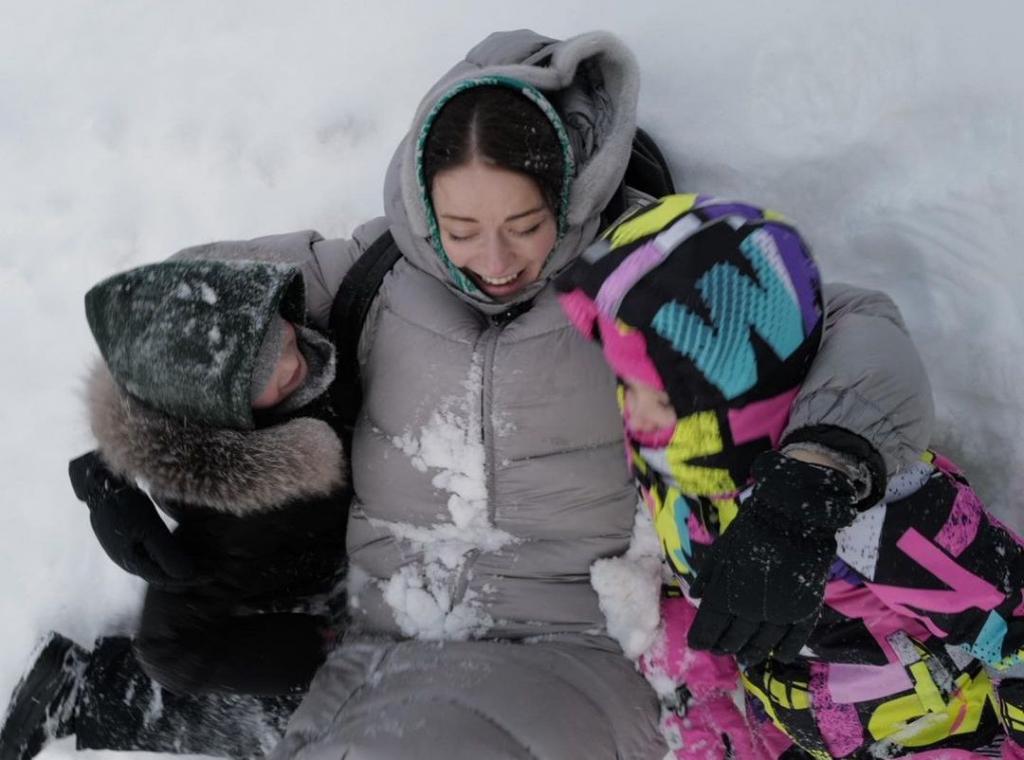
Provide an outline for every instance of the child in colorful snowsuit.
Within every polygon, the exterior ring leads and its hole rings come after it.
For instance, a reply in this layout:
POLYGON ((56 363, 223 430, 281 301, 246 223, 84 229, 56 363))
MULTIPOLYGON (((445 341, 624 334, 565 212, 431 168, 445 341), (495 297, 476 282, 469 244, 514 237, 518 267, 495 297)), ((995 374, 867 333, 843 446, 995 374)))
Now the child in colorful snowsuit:
POLYGON ((112 560, 149 583, 133 651, 122 637, 102 638, 91 655, 58 634, 51 634, 13 698, 0 735, 1 757, 30 758, 49 738, 74 733, 86 747, 122 746, 135 749, 258 754, 269 749, 333 642, 338 614, 326 603, 344 569, 348 492, 340 434, 326 394, 336 372, 333 342, 305 325, 304 286, 297 266, 250 260, 204 260, 180 258, 123 272, 99 283, 86 294, 87 319, 104 359, 90 377, 88 406, 99 449, 70 463, 75 494, 88 504, 94 530, 112 560), (203 727, 204 712, 223 708, 234 714, 238 740, 203 727), (142 478, 156 503, 178 522, 172 534, 162 522, 148 496, 131 483, 142 478), (139 699, 167 705, 168 714, 139 715, 139 699), (169 691, 164 699, 141 671, 169 691), (234 697, 237 703, 218 703, 219 695, 234 697))
MULTIPOLYGON (((662 640, 641 667, 734 653, 740 666, 750 719, 765 757, 894 757, 941 749, 945 758, 978 756, 970 751, 999 745, 1004 732, 1019 743, 1024 737, 1024 555, 1020 540, 987 512, 957 468, 935 452, 925 452, 916 466, 889 478, 877 452, 864 438, 832 425, 785 431, 793 401, 817 354, 828 347, 832 312, 855 300, 831 290, 826 311, 817 268, 797 231, 778 214, 702 196, 670 196, 614 225, 561 280, 563 307, 584 336, 598 341, 619 378, 630 463, 684 598, 663 600, 663 609, 697 600, 697 612, 672 613, 662 640)), ((719 724, 735 725, 726 707, 719 724)), ((699 757, 690 746, 679 757, 699 757)), ((700 685, 684 684, 698 698, 700 685)), ((1007 740, 1003 754, 1018 750, 1007 740)))

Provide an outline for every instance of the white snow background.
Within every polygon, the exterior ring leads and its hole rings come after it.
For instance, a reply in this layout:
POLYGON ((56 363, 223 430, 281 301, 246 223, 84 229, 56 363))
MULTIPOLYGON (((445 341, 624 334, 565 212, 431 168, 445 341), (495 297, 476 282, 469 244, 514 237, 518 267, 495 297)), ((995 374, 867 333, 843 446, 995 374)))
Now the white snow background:
MULTIPOLYGON (((643 74, 639 118, 664 148, 682 189, 753 201, 787 213, 811 240, 826 276, 884 289, 898 301, 931 373, 938 410, 937 445, 967 468, 988 504, 1013 526, 1024 529, 1024 397, 1020 359, 1024 350, 1024 252, 1016 226, 1024 215, 1024 6, 1018 1, 739 2, 550 0, 409 2, 102 1, 68 2, 0 0, 0 333, 2 337, 0 480, 4 495, 0 520, 0 712, 39 635, 56 628, 85 644, 101 633, 131 630, 143 588, 106 560, 66 479, 66 461, 91 447, 81 402, 82 376, 94 351, 81 303, 88 286, 118 270, 159 259, 188 244, 311 228, 336 237, 379 212, 383 169, 426 87, 490 30, 527 26, 556 37, 599 28, 615 31, 636 51, 643 74)), ((46 756, 68 755, 72 745, 63 741, 46 756)))

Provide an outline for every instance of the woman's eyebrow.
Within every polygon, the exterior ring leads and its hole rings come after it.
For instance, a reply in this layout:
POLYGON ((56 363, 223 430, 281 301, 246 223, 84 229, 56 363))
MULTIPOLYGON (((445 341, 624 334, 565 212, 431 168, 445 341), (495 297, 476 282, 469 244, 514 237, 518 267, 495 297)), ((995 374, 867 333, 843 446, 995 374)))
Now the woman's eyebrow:
POLYGON ((532 209, 507 217, 505 221, 507 222, 512 221, 529 216, 545 209, 545 206, 541 205, 532 209))
MULTIPOLYGON (((529 216, 545 209, 545 206, 541 205, 532 209, 511 215, 505 219, 505 222, 514 221, 529 216)), ((439 214, 440 218, 456 221, 475 223, 479 221, 475 218, 459 216, 450 214, 439 214)))

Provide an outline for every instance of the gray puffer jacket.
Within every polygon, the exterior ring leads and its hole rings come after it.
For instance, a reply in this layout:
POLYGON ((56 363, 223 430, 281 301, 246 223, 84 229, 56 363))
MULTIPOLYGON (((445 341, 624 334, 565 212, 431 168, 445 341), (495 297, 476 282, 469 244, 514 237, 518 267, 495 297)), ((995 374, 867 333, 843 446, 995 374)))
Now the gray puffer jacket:
MULTIPOLYGON (((626 468, 613 380, 597 346, 579 338, 563 315, 549 282, 595 238, 603 210, 624 174, 634 128, 638 73, 632 55, 611 35, 593 32, 560 43, 522 31, 492 35, 476 47, 427 94, 389 169, 385 186, 385 216, 357 229, 352 240, 325 241, 313 232, 237 244, 303 263, 312 318, 326 327, 333 297, 350 265, 389 227, 404 256, 384 280, 359 344, 365 398, 354 436, 351 474, 356 495, 350 514, 351 610, 360 634, 349 635, 323 667, 274 758, 396 758, 659 758, 664 755, 655 696, 610 639, 588 575, 593 561, 627 550, 637 499, 626 468), (566 212, 567 228, 538 278, 512 305, 532 304, 520 312, 459 288, 430 242, 427 209, 417 182, 416 143, 432 106, 457 83, 484 75, 504 75, 534 84, 555 104, 568 131, 577 169, 566 212)), ((797 405, 793 426, 830 423, 867 437, 894 471, 922 450, 930 433, 931 399, 922 367, 896 311, 885 296, 840 289, 835 338, 869 354, 879 378, 861 372, 862 357, 836 345, 825 351, 797 405)))

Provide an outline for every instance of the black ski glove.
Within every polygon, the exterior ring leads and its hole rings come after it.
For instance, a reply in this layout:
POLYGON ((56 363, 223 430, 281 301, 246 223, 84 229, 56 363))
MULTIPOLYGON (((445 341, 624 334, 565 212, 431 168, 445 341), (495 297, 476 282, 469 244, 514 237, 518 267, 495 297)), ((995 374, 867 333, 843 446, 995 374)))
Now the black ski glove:
POLYGON ((836 553, 836 531, 850 524, 858 513, 858 491, 854 483, 839 470, 802 462, 773 451, 760 455, 753 465, 754 489, 728 528, 717 538, 690 589, 690 595, 702 599, 688 638, 692 648, 732 654, 748 665, 772 656, 783 662, 793 661, 808 638, 821 612, 826 579, 836 553))
POLYGON ((191 586, 196 576, 195 562, 181 547, 157 513, 155 505, 145 493, 114 473, 105 465, 97 452, 93 451, 70 461, 69 473, 75 496, 89 506, 91 523, 96 536, 106 553, 119 567, 157 587, 168 589, 191 586))

